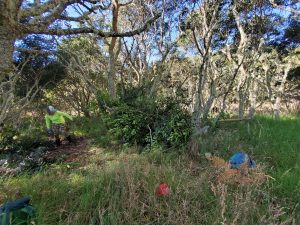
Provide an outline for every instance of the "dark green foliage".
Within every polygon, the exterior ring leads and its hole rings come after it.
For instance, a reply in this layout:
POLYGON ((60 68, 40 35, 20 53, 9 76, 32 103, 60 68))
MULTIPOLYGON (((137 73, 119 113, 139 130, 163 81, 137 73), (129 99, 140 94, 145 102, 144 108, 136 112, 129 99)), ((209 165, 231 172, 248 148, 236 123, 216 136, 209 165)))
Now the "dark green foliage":
POLYGON ((289 22, 288 26, 284 32, 284 38, 283 42, 291 46, 295 46, 293 47, 299 46, 300 40, 300 24, 299 20, 294 20, 296 19, 291 18, 289 22))
POLYGON ((300 89, 300 66, 299 66, 297 67, 296 67, 290 70, 288 76, 289 79, 295 83, 293 84, 298 84, 298 85, 300 89))
POLYGON ((0 137, 0 151, 3 150, 23 151, 29 151, 40 146, 42 142, 46 140, 45 134, 46 134, 41 125, 43 125, 44 121, 40 121, 35 118, 24 118, 21 124, 17 127, 12 126, 11 124, 7 124, 1 128, 0 137))
MULTIPOLYGON (((46 36, 40 35, 29 35, 16 44, 21 50, 15 52, 14 58, 14 62, 17 67, 21 70, 21 75, 16 85, 17 95, 23 97, 28 93, 29 88, 35 85, 38 79, 38 84, 40 87, 51 88, 55 87, 59 81, 63 79, 66 75, 65 67, 59 62, 54 54, 56 50, 56 45, 52 38, 46 36), (33 55, 31 50, 38 51, 42 52, 39 54, 33 55)), ((41 92, 36 97, 41 97, 41 92)))
POLYGON ((104 147, 108 147, 111 143, 111 139, 109 135, 107 135, 107 130, 101 118, 97 117, 85 118, 87 117, 77 117, 76 119, 75 117, 71 124, 70 129, 75 136, 86 137, 90 138, 93 144, 95 144, 98 146, 104 147))
POLYGON ((186 112, 179 108, 175 108, 168 111, 167 111, 165 115, 160 115, 160 118, 158 118, 158 122, 155 127, 154 137, 158 143, 162 143, 164 146, 171 147, 178 147, 184 144, 188 141, 192 131, 190 115, 186 112))
POLYGON ((123 103, 118 106, 114 107, 114 111, 111 117, 106 117, 106 121, 110 131, 125 143, 131 143, 131 144, 135 143, 144 145, 146 136, 149 131, 147 127, 148 125, 152 125, 151 116, 152 112, 147 110, 147 108, 143 108, 141 109, 133 107, 123 103))
POLYGON ((13 212, 12 217, 12 225, 25 225, 34 224, 33 218, 35 217, 35 210, 32 206, 28 205, 20 209, 13 212))
POLYGON ((1 126, 0 139, 0 149, 4 149, 13 146, 14 140, 14 138, 17 134, 18 136, 18 131, 9 126, 3 126, 2 128, 1 126))
POLYGON ((100 110, 104 111, 106 110, 108 106, 110 106, 114 104, 110 97, 109 98, 109 94, 105 91, 98 90, 97 92, 96 99, 98 106, 100 110))
POLYGON ((184 110, 182 108, 179 101, 171 98, 161 99, 155 99, 144 97, 135 98, 127 98, 128 102, 117 103, 112 108, 112 113, 107 115, 105 121, 111 133, 124 143, 132 145, 135 144, 145 146, 149 144, 155 144, 162 145, 165 147, 178 147, 187 142, 191 133, 190 115, 184 110))

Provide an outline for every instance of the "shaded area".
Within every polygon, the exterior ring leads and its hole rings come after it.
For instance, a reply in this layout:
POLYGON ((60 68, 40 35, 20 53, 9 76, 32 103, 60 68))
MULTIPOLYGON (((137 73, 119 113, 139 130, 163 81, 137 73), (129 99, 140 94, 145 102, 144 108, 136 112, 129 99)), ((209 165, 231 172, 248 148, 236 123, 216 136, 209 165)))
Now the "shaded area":
POLYGON ((72 162, 79 161, 83 158, 84 158, 86 154, 87 144, 87 140, 83 138, 76 138, 74 143, 69 143, 66 141, 63 142, 61 146, 54 148, 50 148, 45 155, 44 158, 46 162, 54 162, 58 160, 56 159, 62 158, 64 162, 72 162))
POLYGON ((0 174, 5 175, 16 175, 22 172, 27 172, 31 173, 42 170, 47 164, 56 163, 69 162, 73 162, 78 161, 84 158, 86 154, 87 143, 86 139, 80 137, 73 140, 74 142, 70 143, 64 140, 61 146, 55 146, 54 142, 51 141, 40 143, 40 145, 30 151, 25 152, 23 151, 9 151, 9 153, 2 155, 2 159, 0 161, 0 174))

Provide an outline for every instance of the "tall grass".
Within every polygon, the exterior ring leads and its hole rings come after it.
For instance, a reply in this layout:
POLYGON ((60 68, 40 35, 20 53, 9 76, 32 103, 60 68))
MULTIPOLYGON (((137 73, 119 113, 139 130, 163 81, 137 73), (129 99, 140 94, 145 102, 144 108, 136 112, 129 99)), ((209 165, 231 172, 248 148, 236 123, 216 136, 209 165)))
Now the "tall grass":
MULTIPOLYGON (((201 140, 201 152, 210 151, 227 159, 235 151, 242 150, 251 154, 257 162, 266 168, 266 172, 275 178, 274 180, 248 185, 240 185, 233 183, 216 182, 215 175, 220 172, 213 167, 204 159, 196 161, 184 155, 178 155, 176 152, 165 154, 160 151, 152 151, 148 153, 136 154, 134 149, 116 153, 97 147, 90 148, 89 157, 78 163, 52 165, 42 171, 31 176, 24 174, 17 177, 0 178, 0 202, 15 199, 21 196, 28 196, 32 197, 32 203, 37 210, 37 225, 78 225, 87 224, 124 225, 157 224, 166 225, 228 224, 235 225, 240 224, 251 225, 296 224, 299 219, 299 209, 296 205, 299 201, 299 136, 300 118, 285 118, 279 121, 266 117, 257 117, 252 123, 246 123, 222 124, 215 132, 209 134, 201 140), (171 189, 170 195, 163 197, 155 196, 155 189, 160 182, 167 182, 171 189)), ((87 129, 85 133, 92 132, 96 134, 103 135, 102 131, 96 132, 87 129)))
POLYGON ((276 179, 269 184, 270 191, 276 196, 278 202, 285 202, 285 205, 292 210, 298 210, 298 217, 300 222, 300 211, 299 207, 300 197, 300 118, 293 116, 285 116, 278 121, 268 116, 257 116, 252 122, 229 122, 221 124, 219 128, 210 136, 205 138, 202 142, 202 152, 210 151, 228 158, 232 154, 237 151, 244 151, 252 155, 257 162, 265 165, 267 172, 276 179))
POLYGON ((258 184, 253 186, 241 186, 230 184, 214 183, 214 172, 212 167, 201 167, 198 162, 194 162, 178 156, 176 167, 174 162, 167 163, 163 158, 163 153, 152 158, 135 154, 126 154, 116 155, 101 153, 93 156, 86 165, 62 165, 52 166, 44 171, 33 176, 22 175, 18 177, 3 179, 0 184, 1 196, 2 200, 14 199, 24 195, 32 197, 32 203, 37 210, 37 224, 54 225, 109 224, 113 225, 122 224, 171 224, 182 224, 187 225, 196 224, 280 224, 284 221, 293 221, 292 215, 286 216, 285 210, 278 205, 271 205, 272 197, 266 188, 258 184), (171 189, 170 195, 163 197, 155 196, 155 188, 162 181, 168 183, 171 189))

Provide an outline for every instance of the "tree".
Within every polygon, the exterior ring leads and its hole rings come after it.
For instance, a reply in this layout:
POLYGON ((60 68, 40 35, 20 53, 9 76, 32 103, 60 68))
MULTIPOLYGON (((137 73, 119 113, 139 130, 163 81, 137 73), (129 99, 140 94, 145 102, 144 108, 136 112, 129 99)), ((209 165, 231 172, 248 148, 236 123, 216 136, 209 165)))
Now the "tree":
POLYGON ((259 60, 260 62, 260 67, 263 68, 264 76, 260 77, 260 82, 266 87, 264 92, 268 99, 272 103, 273 114, 276 119, 280 119, 281 105, 282 99, 283 99, 288 79, 289 72, 293 69, 296 68, 300 61, 299 55, 299 48, 289 50, 291 51, 287 54, 283 55, 276 51, 276 49, 270 50, 262 54, 259 60))
POLYGON ((0 104, 1 123, 9 112, 14 107, 15 89, 15 85, 19 78, 13 66, 13 62, 12 58, 14 50, 14 45, 16 40, 31 34, 62 35, 72 35, 86 33, 93 33, 101 37, 123 37, 136 35, 146 30, 152 22, 159 18, 160 13, 155 14, 149 18, 145 18, 145 22, 140 26, 131 30, 122 30, 122 32, 110 31, 93 26, 89 19, 91 16, 99 14, 109 9, 112 5, 112 3, 105 5, 103 1, 91 0, 63 0, 59 1, 55 0, 42 1, 38 0, 33 1, 19 0, 1 0, 0 5, 0 53, 2 56, 0 63, 0 68, 1 96, 10 93, 10 95, 1 99, 0 104), (72 7, 76 12, 76 16, 69 16, 66 11, 72 7))
POLYGON ((215 53, 216 49, 220 48, 220 42, 218 37, 221 25, 222 13, 224 9, 223 1, 220 0, 216 1, 208 1, 200 2, 200 6, 191 12, 185 24, 187 33, 183 37, 185 40, 187 37, 188 44, 190 40, 196 48, 198 56, 198 69, 194 90, 194 96, 192 109, 193 111, 193 118, 192 118, 195 129, 195 133, 201 134, 204 126, 204 120, 206 119, 215 100, 218 97, 220 89, 220 78, 224 72, 218 68, 219 56, 215 53))
POLYGON ((62 1, 51 0, 45 1, 35 0, 32 4, 24 0, 4 0, 0 2, 0 54, 2 55, 2 59, 0 63, 0 72, 2 78, 9 71, 12 69, 12 56, 14 49, 14 44, 16 40, 30 34, 68 35, 73 34, 90 33, 94 33, 102 37, 117 37, 132 36, 142 32, 147 29, 150 24, 158 18, 160 14, 156 14, 145 22, 141 27, 128 31, 116 32, 116 30, 108 31, 98 29, 92 26, 88 26, 87 22, 90 15, 95 14, 100 10, 106 10, 111 7, 111 3, 108 5, 103 5, 102 2, 94 0, 60 0, 62 1), (85 24, 85 26, 77 27, 72 27, 68 26, 64 28, 57 26, 59 22, 71 22, 85 24), (68 17, 66 9, 74 6, 77 9, 78 15, 74 17, 69 15, 68 17))
POLYGON ((17 95, 26 95, 26 87, 32 86, 35 82, 35 80, 39 79, 39 85, 44 86, 51 82, 52 84, 59 80, 65 71, 56 63, 55 50, 56 52, 56 45, 52 38, 47 37, 38 35, 30 35, 19 41, 16 45, 16 51, 14 55, 14 65, 21 65, 25 63, 23 68, 21 76, 17 84, 17 95), (52 66, 52 65, 56 65, 56 68, 52 66))
POLYGON ((169 0, 159 1, 154 1, 148 0, 146 1, 141 1, 140 4, 136 4, 136 7, 139 7, 141 13, 137 13, 130 9, 125 12, 125 15, 128 21, 128 26, 132 28, 144 18, 148 16, 147 8, 151 5, 150 12, 152 16, 154 13, 153 8, 161 8, 162 12, 161 16, 148 31, 130 38, 123 38, 122 42, 123 44, 120 55, 127 73, 130 75, 126 77, 122 76, 121 78, 128 86, 137 88, 143 90, 144 94, 150 97, 155 97, 165 87, 163 82, 170 73, 172 65, 171 56, 177 51, 178 33, 178 26, 177 22, 178 16, 188 2, 182 0, 178 1, 169 0))
POLYGON ((56 87, 54 91, 57 96, 63 99, 64 102, 69 102, 68 104, 78 112, 80 111, 88 116, 87 108, 91 101, 97 100, 98 105, 101 110, 106 110, 106 104, 101 97, 101 93, 107 93, 109 88, 108 86, 108 82, 105 76, 105 72, 107 68, 107 63, 108 61, 97 42, 97 37, 94 35, 79 35, 79 36, 63 40, 58 49, 58 55, 60 63, 65 67, 67 75, 63 81, 56 87))

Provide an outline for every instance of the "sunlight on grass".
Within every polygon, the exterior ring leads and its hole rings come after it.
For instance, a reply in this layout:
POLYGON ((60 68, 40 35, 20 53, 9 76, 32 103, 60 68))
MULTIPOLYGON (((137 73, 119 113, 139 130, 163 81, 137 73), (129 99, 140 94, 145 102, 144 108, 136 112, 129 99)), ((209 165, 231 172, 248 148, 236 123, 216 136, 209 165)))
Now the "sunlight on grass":
POLYGON ((286 119, 276 122, 271 118, 259 117, 250 124, 244 123, 225 125, 221 127, 211 135, 201 140, 202 146, 201 151, 210 151, 227 159, 237 149, 249 152, 255 159, 275 180, 253 185, 244 185, 217 183, 216 174, 221 172, 215 169, 203 158, 199 161, 193 160, 186 155, 175 152, 163 153, 161 149, 137 154, 138 150, 133 148, 115 152, 95 146, 90 148, 88 152, 88 157, 81 162, 56 164, 48 166, 42 171, 31 176, 24 174, 14 177, 2 179, 0 183, 0 200, 4 201, 28 195, 32 198, 32 203, 38 212, 37 224, 51 225, 111 224, 181 224, 220 224, 225 222, 238 224, 245 221, 249 224, 277 224, 281 221, 292 222, 294 216, 297 217, 300 188, 299 163, 294 157, 299 157, 299 136, 296 132, 300 119, 286 119), (160 182, 166 182, 170 187, 170 194, 163 198, 157 197, 154 190, 160 182))
POLYGON ((69 176, 69 180, 72 185, 79 185, 84 182, 84 176, 83 176, 79 174, 70 174, 69 176))
POLYGON ((258 116, 251 122, 243 122, 222 124, 220 128, 215 132, 213 136, 207 138, 203 141, 202 146, 207 151, 211 151, 221 155, 227 158, 236 151, 244 151, 252 155, 257 162, 265 165, 268 173, 275 178, 270 187, 274 194, 280 198, 284 202, 290 206, 295 205, 300 201, 300 191, 299 187, 300 173, 299 167, 300 161, 300 153, 299 149, 300 139, 299 131, 300 125, 300 118, 293 116, 284 116, 281 120, 276 120, 269 116, 258 116))

